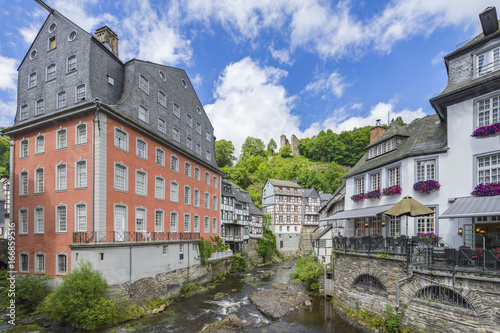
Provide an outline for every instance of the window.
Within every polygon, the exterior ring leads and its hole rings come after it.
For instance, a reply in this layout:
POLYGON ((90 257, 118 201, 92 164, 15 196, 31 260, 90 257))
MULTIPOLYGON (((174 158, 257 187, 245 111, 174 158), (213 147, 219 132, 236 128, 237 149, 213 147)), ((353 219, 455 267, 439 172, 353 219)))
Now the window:
POLYGON ((179 161, 177 157, 173 155, 171 155, 171 170, 174 171, 178 172, 179 170, 178 171, 179 165, 179 161))
POLYGON ((481 184, 498 183, 500 182, 500 154, 496 154, 477 158, 477 184, 481 184))
POLYGON ((60 206, 56 206, 56 232, 61 233, 66 233, 67 231, 67 209, 65 205, 58 205, 60 206))
POLYGON ((174 116, 177 116, 175 117, 180 118, 180 108, 178 104, 177 103, 173 103, 173 112, 174 116))
POLYGON ((37 86, 37 74, 35 71, 34 73, 30 74, 29 78, 28 87, 29 88, 33 88, 37 86))
POLYGON ((218 199, 216 195, 214 195, 212 199, 212 208, 213 210, 217 210, 218 208, 218 204, 217 206, 218 200, 216 199, 218 199))
POLYGON ((36 253, 35 256, 35 273, 41 273, 41 274, 45 273, 45 254, 41 253, 36 253))
POLYGON ((213 234, 217 233, 217 218, 214 217, 212 220, 212 233, 215 233, 213 234))
POLYGON ((35 169, 35 178, 34 193, 43 193, 44 191, 44 169, 41 167, 37 167, 39 168, 35 169))
POLYGON ((143 91, 148 94, 149 94, 149 83, 148 79, 144 76, 143 75, 139 75, 139 89, 143 91))
POLYGON ((66 163, 61 163, 56 166, 56 191, 62 191, 67 189, 67 167, 66 163))
POLYGON ((28 105, 23 105, 22 107, 21 105, 20 114, 20 120, 24 120, 28 119, 29 114, 28 113, 28 105))
POLYGON ((77 69, 77 59, 76 55, 71 55, 73 56, 68 57, 67 62, 67 73, 75 72, 77 69))
POLYGON ((115 203, 114 210, 114 229, 116 240, 124 241, 125 240, 125 236, 124 231, 128 230, 127 228, 128 224, 127 217, 127 207, 123 205, 116 205, 115 203))
POLYGON ((422 161, 417 161, 416 171, 417 175, 417 181, 434 180, 435 180, 435 160, 426 160, 422 161))
POLYGON ((204 233, 210 233, 209 226, 209 217, 207 216, 205 217, 204 218, 204 233))
POLYGON ((194 172, 194 179, 198 181, 200 181, 200 168, 196 166, 195 165, 194 172))
POLYGON ((115 129, 115 135, 114 142, 114 146, 123 150, 129 151, 128 150, 128 134, 124 131, 120 129, 116 128, 115 129))
POLYGON ((400 217, 398 217, 390 216, 389 223, 389 227, 390 237, 396 237, 400 236, 400 217))
POLYGON ((118 190, 127 191, 128 189, 128 174, 127 167, 124 165, 120 163, 115 163, 114 172, 114 189, 118 190))
POLYGON ((22 139, 20 145, 20 158, 24 158, 29 156, 29 143, 28 139, 22 139))
POLYGON ((63 91, 58 93, 57 106, 57 108, 62 108, 67 106, 67 96, 65 91, 63 91))
POLYGON ((20 262, 19 269, 20 267, 20 272, 23 272, 28 273, 29 271, 29 255, 26 253, 20 253, 20 262))
POLYGON ((64 254, 57 254, 57 265, 56 274, 59 275, 67 274, 67 268, 68 270, 67 261, 67 254, 63 253, 64 254))
POLYGON ((67 148, 67 133, 66 129, 60 128, 57 132, 56 136, 57 138, 56 145, 56 149, 60 149, 67 148))
POLYGON ((179 198, 178 199, 179 191, 179 187, 178 183, 174 182, 171 182, 170 185, 170 200, 173 202, 178 202, 179 198))
POLYGON ((142 169, 140 170, 136 170, 136 176, 135 193, 138 195, 143 195, 143 196, 147 195, 147 175, 142 169))
POLYGON ((196 132, 201 135, 201 123, 197 121, 196 124, 196 132))
POLYGON ((158 118, 158 131, 161 133, 166 134, 166 121, 162 118, 158 118))
POLYGON ((189 214, 185 214, 184 217, 184 231, 185 233, 189 233, 191 230, 191 219, 189 214))
MULTIPOLYGON (((435 233, 435 213, 429 216, 417 217, 417 233, 435 233)), ((431 207, 428 207, 431 209, 435 211, 435 208, 431 207)))
POLYGON ((206 158, 209 162, 211 159, 211 154, 210 150, 207 149, 206 152, 206 158))
POLYGON ((37 234, 43 234, 44 232, 44 208, 42 207, 36 207, 34 213, 34 233, 37 234))
POLYGON ((393 186, 398 185, 400 186, 400 180, 401 182, 400 176, 401 178, 400 171, 400 167, 398 166, 396 167, 390 168, 388 169, 389 181, 389 186, 393 186))
POLYGON ((192 150, 192 140, 190 136, 188 136, 190 135, 186 136, 186 147, 191 150, 192 150))
POLYGON ((178 141, 176 142, 180 142, 180 133, 179 129, 174 127, 173 130, 173 140, 178 141))
POLYGON ((393 138, 371 147, 368 151, 368 159, 370 159, 386 153, 396 149, 398 145, 402 142, 402 138, 397 137, 399 138, 393 138))
POLYGON ((161 210, 155 210, 155 232, 163 232, 164 230, 164 212, 161 210))
POLYGON ((24 209, 19 210, 19 234, 28 234, 28 210, 23 208, 24 209))
POLYGON ((49 38, 48 43, 48 51, 52 50, 56 48, 56 41, 55 36, 53 36, 49 38))
POLYGON ((189 162, 185 162, 184 169, 184 175, 187 177, 191 177, 191 164, 189 162))
POLYGON ((87 161, 85 160, 80 160, 75 163, 75 188, 83 188, 87 187, 87 161))
POLYGON ((182 244, 180 244, 179 247, 179 260, 183 260, 184 258, 184 252, 183 254, 184 250, 183 252, 184 245, 182 244))
POLYGON ((492 72, 500 69, 500 46, 483 53, 476 56, 476 64, 475 62, 476 70, 476 77, 486 75, 492 72))
POLYGON ((166 81, 166 76, 164 72, 160 70, 159 71, 159 76, 161 80, 166 81))
POLYGON ((144 140, 140 139, 137 139, 136 142, 136 156, 141 157, 139 158, 147 159, 147 144, 144 140))
POLYGON ((194 216, 193 224, 194 224, 193 228, 193 232, 198 233, 200 232, 200 217, 197 215, 194 216))
POLYGON ((210 194, 206 192, 205 191, 204 198, 204 208, 206 209, 210 209, 210 194))
POLYGON ((213 180, 212 183, 213 187, 218 188, 218 180, 217 176, 213 176, 213 180))
POLYGON ((355 180, 356 186, 356 194, 364 193, 365 189, 364 178, 359 178, 355 180))
POLYGON ((198 105, 196 108, 197 113, 201 115, 201 109, 198 105))
POLYGON ((376 191, 374 190, 380 189, 380 173, 375 173, 370 175, 370 190, 372 191, 376 191))
POLYGON ((160 148, 157 147, 156 150, 156 164, 161 165, 159 166, 164 166, 165 160, 165 155, 164 151, 160 148))
POLYGON ((199 207, 200 205, 200 191, 197 189, 195 189, 194 192, 194 205, 195 207, 199 207))
POLYGON ((170 232, 177 232, 177 220, 178 214, 175 212, 171 212, 170 217, 170 232))
POLYGON ((52 64, 48 66, 47 69, 46 81, 50 81, 56 79, 56 65, 54 64, 52 64))
POLYGON ((168 245, 163 245, 162 249, 162 253, 163 255, 167 255, 168 253, 168 245))
POLYGON ((162 199, 162 201, 165 197, 165 182, 163 178, 158 176, 155 179, 155 198, 158 199, 162 199))
POLYGON ((189 205, 191 204, 191 190, 189 186, 185 186, 184 189, 184 204, 189 205))
POLYGON ((483 100, 479 101, 477 105, 477 127, 480 127, 497 123, 500 122, 499 102, 500 96, 499 95, 483 100))
POLYGON ((75 144, 78 145, 86 144, 87 142, 87 128, 86 123, 81 123, 76 126, 75 133, 76 138, 75 139, 75 144))
POLYGON ((44 113, 45 105, 44 99, 41 99, 37 101, 36 106, 36 116, 45 114, 44 113))
POLYGON ((77 32, 76 31, 72 31, 68 36, 68 40, 71 42, 75 40, 77 36, 77 32))
POLYGON ((186 124, 190 127, 192 128, 192 116, 191 118, 190 114, 186 114, 186 124))
POLYGON ((205 172, 204 176, 204 180, 205 184, 210 185, 210 176, 209 172, 205 172))
POLYGON ((87 208, 86 204, 80 203, 75 206, 75 227, 76 231, 81 232, 86 232, 87 230, 87 208))
POLYGON ((19 195, 28 195, 28 171, 23 170, 23 171, 20 172, 20 185, 19 189, 20 189, 19 195))
POLYGON ((211 133, 208 129, 206 132, 206 140, 210 142, 211 142, 211 133))
POLYGON ((76 103, 78 103, 86 100, 86 85, 79 85, 76 89, 76 103))
POLYGON ((146 209, 141 207, 137 208, 136 209, 136 223, 135 228, 136 232, 145 232, 146 230, 146 209))
POLYGON ((140 105, 139 106, 139 115, 138 113, 139 120, 140 120, 146 123, 149 123, 149 112, 144 106, 140 105))
POLYGON ((196 153, 201 156, 201 145, 198 141, 196 144, 196 153))

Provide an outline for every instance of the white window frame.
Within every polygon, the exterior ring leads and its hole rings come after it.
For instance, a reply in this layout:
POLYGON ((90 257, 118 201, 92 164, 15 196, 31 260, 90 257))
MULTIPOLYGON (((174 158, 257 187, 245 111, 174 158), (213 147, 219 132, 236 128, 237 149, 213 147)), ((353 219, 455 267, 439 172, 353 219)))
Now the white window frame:
POLYGON ((200 142, 196 142, 196 152, 200 157, 201 155, 201 148, 202 150, 200 142))
POLYGON ((20 159, 29 157, 29 139, 25 138, 23 138, 20 142, 20 159))
POLYGON ((135 232, 146 232, 147 230, 147 208, 143 207, 144 206, 140 206, 135 208, 135 232), (139 224, 138 224, 140 216, 137 212, 141 212, 143 220, 143 224, 142 228, 139 228, 139 224))
POLYGON ((56 150, 65 149, 67 148, 68 144, 68 132, 66 128, 60 127, 56 132, 56 150), (63 136, 64 134, 64 138, 63 136))
POLYGON ((218 209, 218 197, 215 195, 213 195, 212 198, 212 209, 215 211, 219 210, 218 209))
POLYGON ((25 235, 29 233, 29 216, 28 209, 24 208, 19 209, 18 213, 19 217, 19 232, 18 232, 21 236, 21 234, 25 235), (22 215, 24 214, 25 216, 22 215))
POLYGON ((157 199, 164 200, 165 198, 165 180, 164 178, 160 176, 156 176, 155 179, 155 198, 157 199))
POLYGON ((86 232, 88 228, 88 219, 87 204, 83 202, 79 201, 81 202, 75 204, 74 213, 74 221, 75 225, 74 230, 77 232, 86 232), (83 211, 80 211, 81 208, 83 208, 83 211), (79 214, 83 212, 84 214, 82 215, 79 214), (82 218, 82 220, 79 219, 82 218))
POLYGON ((66 191, 68 186, 68 170, 67 163, 63 162, 59 162, 56 166, 55 188, 56 191, 66 191), (64 167, 64 173, 62 172, 64 167))
POLYGON ((191 215, 189 213, 185 213, 184 216, 184 233, 190 233, 191 231, 191 215))
POLYGON ((159 103, 162 107, 167 108, 167 95, 164 91, 160 90, 158 90, 158 105, 159 103), (160 98, 163 96, 165 98, 160 98))
POLYGON ((355 179, 355 192, 356 194, 360 194, 365 192, 365 178, 364 176, 355 179))
POLYGON ((155 162, 158 165, 164 167, 165 165, 165 154, 164 150, 158 147, 156 147, 155 162))
POLYGON ((193 120, 192 116, 188 113, 186 113, 186 125, 190 127, 191 129, 193 125, 193 120))
POLYGON ((34 234, 44 234, 44 207, 40 206, 34 208, 34 234), (40 216, 38 215, 40 211, 41 212, 41 219, 40 216))
POLYGON ((175 172, 179 172, 179 158, 175 155, 171 155, 170 164, 170 169, 175 172))
POLYGON ((416 182, 421 181, 432 180, 436 180, 437 178, 436 171, 437 173, 437 163, 436 159, 432 158, 430 159, 426 159, 416 160, 415 163, 415 168, 416 168, 415 172, 416 182))
POLYGON ((195 233, 199 233, 200 231, 200 216, 196 214, 195 214, 193 218, 193 232, 195 233))
POLYGON ((38 166, 35 170, 34 175, 35 173, 34 192, 35 194, 39 194, 44 193, 45 175, 44 168, 40 166, 38 166))
POLYGON ((68 106, 67 100, 67 92, 65 91, 60 91, 59 93, 58 91, 56 98, 57 96, 57 109, 63 108, 68 106))
POLYGON ((37 72, 34 72, 30 74, 28 80, 28 89, 29 89, 33 88, 37 86, 37 72))
POLYGON ((177 233, 178 231, 178 214, 176 211, 172 211, 170 214, 170 227, 169 229, 171 233, 177 233))
POLYGON ((197 166, 195 166, 194 169, 194 179, 197 181, 201 181, 201 176, 200 178, 201 173, 201 169, 197 166))
POLYGON ((212 232, 213 234, 217 234, 218 226, 217 218, 215 217, 213 217, 212 220, 212 232))
POLYGON ((29 253, 25 252, 20 252, 19 255, 19 272, 24 273, 29 273, 29 253), (22 259, 24 258, 28 259, 25 261, 22 259), (25 262, 27 267, 24 267, 25 262))
POLYGON ((115 127, 114 130, 114 147, 123 150, 127 152, 129 151, 129 137, 128 132, 127 132, 122 128, 115 127), (120 137, 124 135, 124 138, 120 137))
POLYGON ((189 178, 191 178, 191 165, 190 163, 186 161, 184 164, 184 175, 189 178))
POLYGON ((210 218, 207 216, 205 216, 204 219, 204 230, 203 230, 205 234, 210 233, 210 218))
POLYGON ((87 164, 87 160, 85 159, 80 158, 79 160, 75 161, 75 188, 87 188, 88 175, 87 164))
POLYGON ((205 171, 204 176, 204 182, 206 185, 210 185, 210 173, 207 171, 205 171))
POLYGON ((206 140, 209 142, 213 141, 211 139, 212 137, 211 132, 210 130, 206 130, 206 140))
POLYGON ((388 178, 387 176, 388 185, 389 187, 398 185, 401 186, 401 176, 402 178, 401 171, 401 165, 398 165, 394 166, 388 167, 387 172, 388 178))
POLYGON ((39 99, 38 101, 37 99, 36 105, 35 116, 37 116, 45 114, 45 100, 43 99, 39 99))
POLYGON ((188 134, 186 137, 186 147, 190 150, 192 150, 192 139, 188 134))
POLYGON ((483 98, 476 101, 475 106, 475 128, 477 128, 498 123, 500 122, 500 95, 496 94, 497 95, 491 95, 487 98, 483 98))
POLYGON ((148 143, 142 138, 136 138, 136 156, 143 159, 147 160, 148 158, 148 143), (143 148, 141 152, 141 150, 140 145, 143 144, 143 148))
POLYGON ((37 252, 35 253, 34 270, 35 274, 45 274, 45 253, 41 252, 37 252), (43 266, 41 269, 40 264, 40 258, 43 258, 43 266))
POLYGON ((29 193, 29 173, 27 170, 23 169, 19 174, 19 185, 20 183, 19 190, 19 196, 27 196, 29 193))
POLYGON ((196 188, 194 190, 194 207, 200 207, 200 190, 196 188))
POLYGON ((179 201, 179 184, 176 182, 175 181, 171 181, 170 184, 170 201, 178 203, 179 201))
POLYGON ((191 190, 190 186, 186 185, 184 187, 184 204, 187 205, 191 205, 191 190))
POLYGON ((205 192, 204 195, 204 208, 206 209, 210 209, 210 194, 207 192, 205 192))
POLYGON ((66 234, 68 231, 68 214, 67 205, 65 204, 60 204, 56 206, 55 207, 55 211, 56 233, 59 234, 66 234), (64 215, 64 221, 62 221, 61 217, 62 217, 59 213, 63 211, 64 208, 65 217, 64 215), (61 227, 64 226, 63 228, 61 227))
POLYGON ((138 195, 143 196, 147 196, 147 192, 148 176, 146 171, 145 171, 141 168, 142 169, 137 169, 135 172, 135 194, 138 195), (144 183, 142 191, 139 190, 140 187, 139 184, 143 175, 143 179, 144 183))
POLYGON ((140 74, 139 73, 139 78, 138 85, 139 89, 143 91, 144 92, 149 95, 149 80, 144 75, 140 74))
POLYGON ((476 185, 483 184, 497 183, 500 182, 500 151, 495 153, 486 155, 476 156, 476 175, 475 179, 476 185))
POLYGON ((381 188, 381 175, 380 171, 379 171, 369 174, 370 184, 370 191, 380 190, 381 188))
POLYGON ((160 117, 158 117, 157 129, 159 133, 166 134, 167 124, 166 120, 164 118, 160 117))
POLYGON ((66 275, 68 272, 68 254, 63 252, 61 252, 56 254, 56 275, 66 275), (61 263, 60 258, 64 258, 62 257, 66 258, 64 260, 65 266, 63 270, 59 269, 61 268, 60 263, 61 263))
MULTIPOLYGON (((122 203, 115 203, 113 209, 113 232, 126 232, 128 231, 128 206, 122 203), (119 231, 117 231, 116 227, 118 218, 123 218, 123 230, 119 231), (118 216, 117 214, 118 210, 122 210, 123 208, 124 216, 118 216)), ((125 236, 124 239, 125 241, 125 236)))
POLYGON ((114 162, 114 177, 113 175, 114 181, 114 189, 116 190, 128 192, 128 167, 122 162, 114 162), (124 181, 123 179, 124 184, 124 188, 117 187, 117 167, 120 168, 124 168, 121 170, 124 170, 124 181))
POLYGON ((85 101, 87 98, 86 85, 84 84, 80 84, 82 85, 78 85, 75 89, 75 103, 79 103, 85 101))
POLYGON ((477 50, 472 53, 474 66, 474 79, 480 77, 487 75, 496 71, 500 70, 500 44, 497 40, 493 40, 481 48, 477 50))
POLYGON ((214 188, 218 188, 218 177, 214 175, 213 177, 212 184, 214 188))
POLYGON ((174 127, 172 129, 172 136, 173 140, 178 141, 176 142, 180 142, 180 130, 178 128, 174 127))
POLYGON ((145 106, 141 105, 139 105, 138 108, 138 119, 143 122, 149 124, 149 111, 145 106))
POLYGON ((164 211, 160 209, 156 209, 155 212, 155 221, 154 232, 161 233, 165 232, 164 231, 164 215, 165 217, 164 211))
POLYGON ((48 65, 46 69, 46 82, 48 82, 56 79, 57 77, 57 67, 55 63, 51 63, 53 64, 48 65))
POLYGON ((432 233, 437 234, 437 227, 436 223, 437 219, 437 212, 435 207, 427 207, 435 211, 433 214, 426 216, 415 217, 416 223, 416 228, 417 234, 422 233, 432 233))
POLYGON ((87 144, 87 136, 88 138, 87 131, 87 123, 85 122, 78 122, 80 123, 75 126, 75 145, 82 145, 87 144), (84 131, 80 132, 80 131, 83 127, 84 131))
POLYGON ((196 127, 195 129, 197 133, 201 135, 201 123, 198 121, 196 121, 196 127))
POLYGON ((177 116, 175 117, 180 118, 180 107, 178 103, 174 102, 173 103, 173 111, 172 111, 174 116, 177 116))
POLYGON ((66 63, 66 73, 72 73, 77 71, 77 55, 72 55, 68 57, 66 63), (74 58, 74 62, 73 60, 74 58))

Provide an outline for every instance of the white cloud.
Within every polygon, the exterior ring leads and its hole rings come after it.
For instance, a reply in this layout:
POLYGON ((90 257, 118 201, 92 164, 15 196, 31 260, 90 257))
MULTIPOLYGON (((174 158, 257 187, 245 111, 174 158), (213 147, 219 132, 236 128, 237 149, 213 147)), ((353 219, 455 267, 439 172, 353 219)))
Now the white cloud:
POLYGON ((273 58, 277 60, 282 64, 289 65, 293 65, 293 60, 291 60, 289 51, 285 49, 277 50, 274 49, 274 45, 270 45, 269 48, 273 58))
POLYGON ((315 95, 321 94, 323 99, 326 99, 328 93, 332 93, 339 98, 343 95, 345 89, 351 85, 345 82, 345 78, 337 72, 334 72, 330 74, 324 73, 317 73, 315 76, 315 81, 308 84, 304 89, 304 91, 315 95))
POLYGON ((11 96, 9 96, 10 100, 8 101, 3 101, 2 98, 4 94, 0 94, 0 126, 4 127, 5 126, 11 126, 13 123, 15 118, 16 112, 16 97, 14 92, 11 96))
POLYGON ((0 90, 16 90, 17 86, 17 61, 14 59, 0 56, 0 90))
POLYGON ((444 56, 451 52, 445 51, 440 51, 439 53, 435 55, 435 56, 431 61, 432 65, 442 65, 444 61, 444 56))
POLYGON ((362 103, 353 103, 350 108, 352 110, 359 110, 357 111, 361 110, 361 109, 363 105, 362 103))
POLYGON ((88 7, 100 3, 96 0, 57 0, 53 2, 52 7, 74 22, 83 29, 92 33, 96 29, 106 24, 112 28, 118 23, 118 19, 113 15, 109 13, 105 13, 95 16, 89 14, 88 7))
POLYGON ((195 88, 197 88, 201 87, 203 83, 203 79, 202 75, 198 73, 194 77, 190 78, 191 82, 195 88))

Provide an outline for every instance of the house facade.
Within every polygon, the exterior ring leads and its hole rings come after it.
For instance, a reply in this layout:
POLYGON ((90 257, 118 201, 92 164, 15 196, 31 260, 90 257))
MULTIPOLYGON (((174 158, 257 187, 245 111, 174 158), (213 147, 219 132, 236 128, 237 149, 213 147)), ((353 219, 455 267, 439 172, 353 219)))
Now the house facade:
POLYGON ((195 262, 194 244, 199 238, 219 235, 220 171, 215 161, 213 128, 184 70, 135 59, 123 63, 118 56, 118 37, 106 25, 91 35, 56 11, 48 7, 49 15, 18 69, 18 110, 13 126, 6 132, 13 141, 11 181, 13 206, 12 216, 16 226, 16 269, 22 273, 38 273, 59 277, 69 273, 78 261, 88 260, 106 276, 112 273, 114 264, 119 265, 116 282, 132 277, 186 266, 195 262), (137 275, 134 271, 145 265, 150 267, 137 275))

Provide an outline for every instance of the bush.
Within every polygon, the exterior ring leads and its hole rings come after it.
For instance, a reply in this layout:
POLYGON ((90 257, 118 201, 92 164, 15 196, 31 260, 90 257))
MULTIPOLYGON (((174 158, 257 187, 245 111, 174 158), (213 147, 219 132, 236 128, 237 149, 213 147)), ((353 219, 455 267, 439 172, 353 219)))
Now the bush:
POLYGON ((16 305, 22 309, 26 309, 32 311, 36 309, 51 292, 51 288, 46 282, 52 278, 46 276, 24 275, 18 275, 16 278, 16 288, 15 297, 16 305))
POLYGON ((268 229, 265 229, 262 238, 258 239, 258 245, 257 252, 259 256, 263 258, 264 262, 266 262, 275 255, 276 239, 276 237, 272 231, 268 229))
POLYGON ((236 254, 234 257, 231 269, 232 272, 239 272, 244 271, 244 270, 249 268, 248 252, 244 251, 240 254, 236 254))
POLYGON ((399 313, 394 313, 390 304, 386 304, 386 311, 384 315, 384 323, 388 332, 391 333, 399 333, 401 329, 401 322, 404 315, 404 309, 399 313))
POLYGON ((294 281, 304 283, 310 290, 315 291, 319 290, 318 279, 324 270, 323 265, 317 262, 315 257, 311 253, 310 255, 301 257, 296 261, 296 269, 290 274, 294 281))
POLYGON ((57 288, 42 304, 42 312, 46 314, 49 318, 56 321, 70 323, 73 327, 89 329, 113 323, 116 319, 118 314, 117 307, 114 301, 108 298, 108 290, 107 283, 100 271, 94 270, 89 262, 84 262, 70 274, 64 277, 63 281, 57 288))

